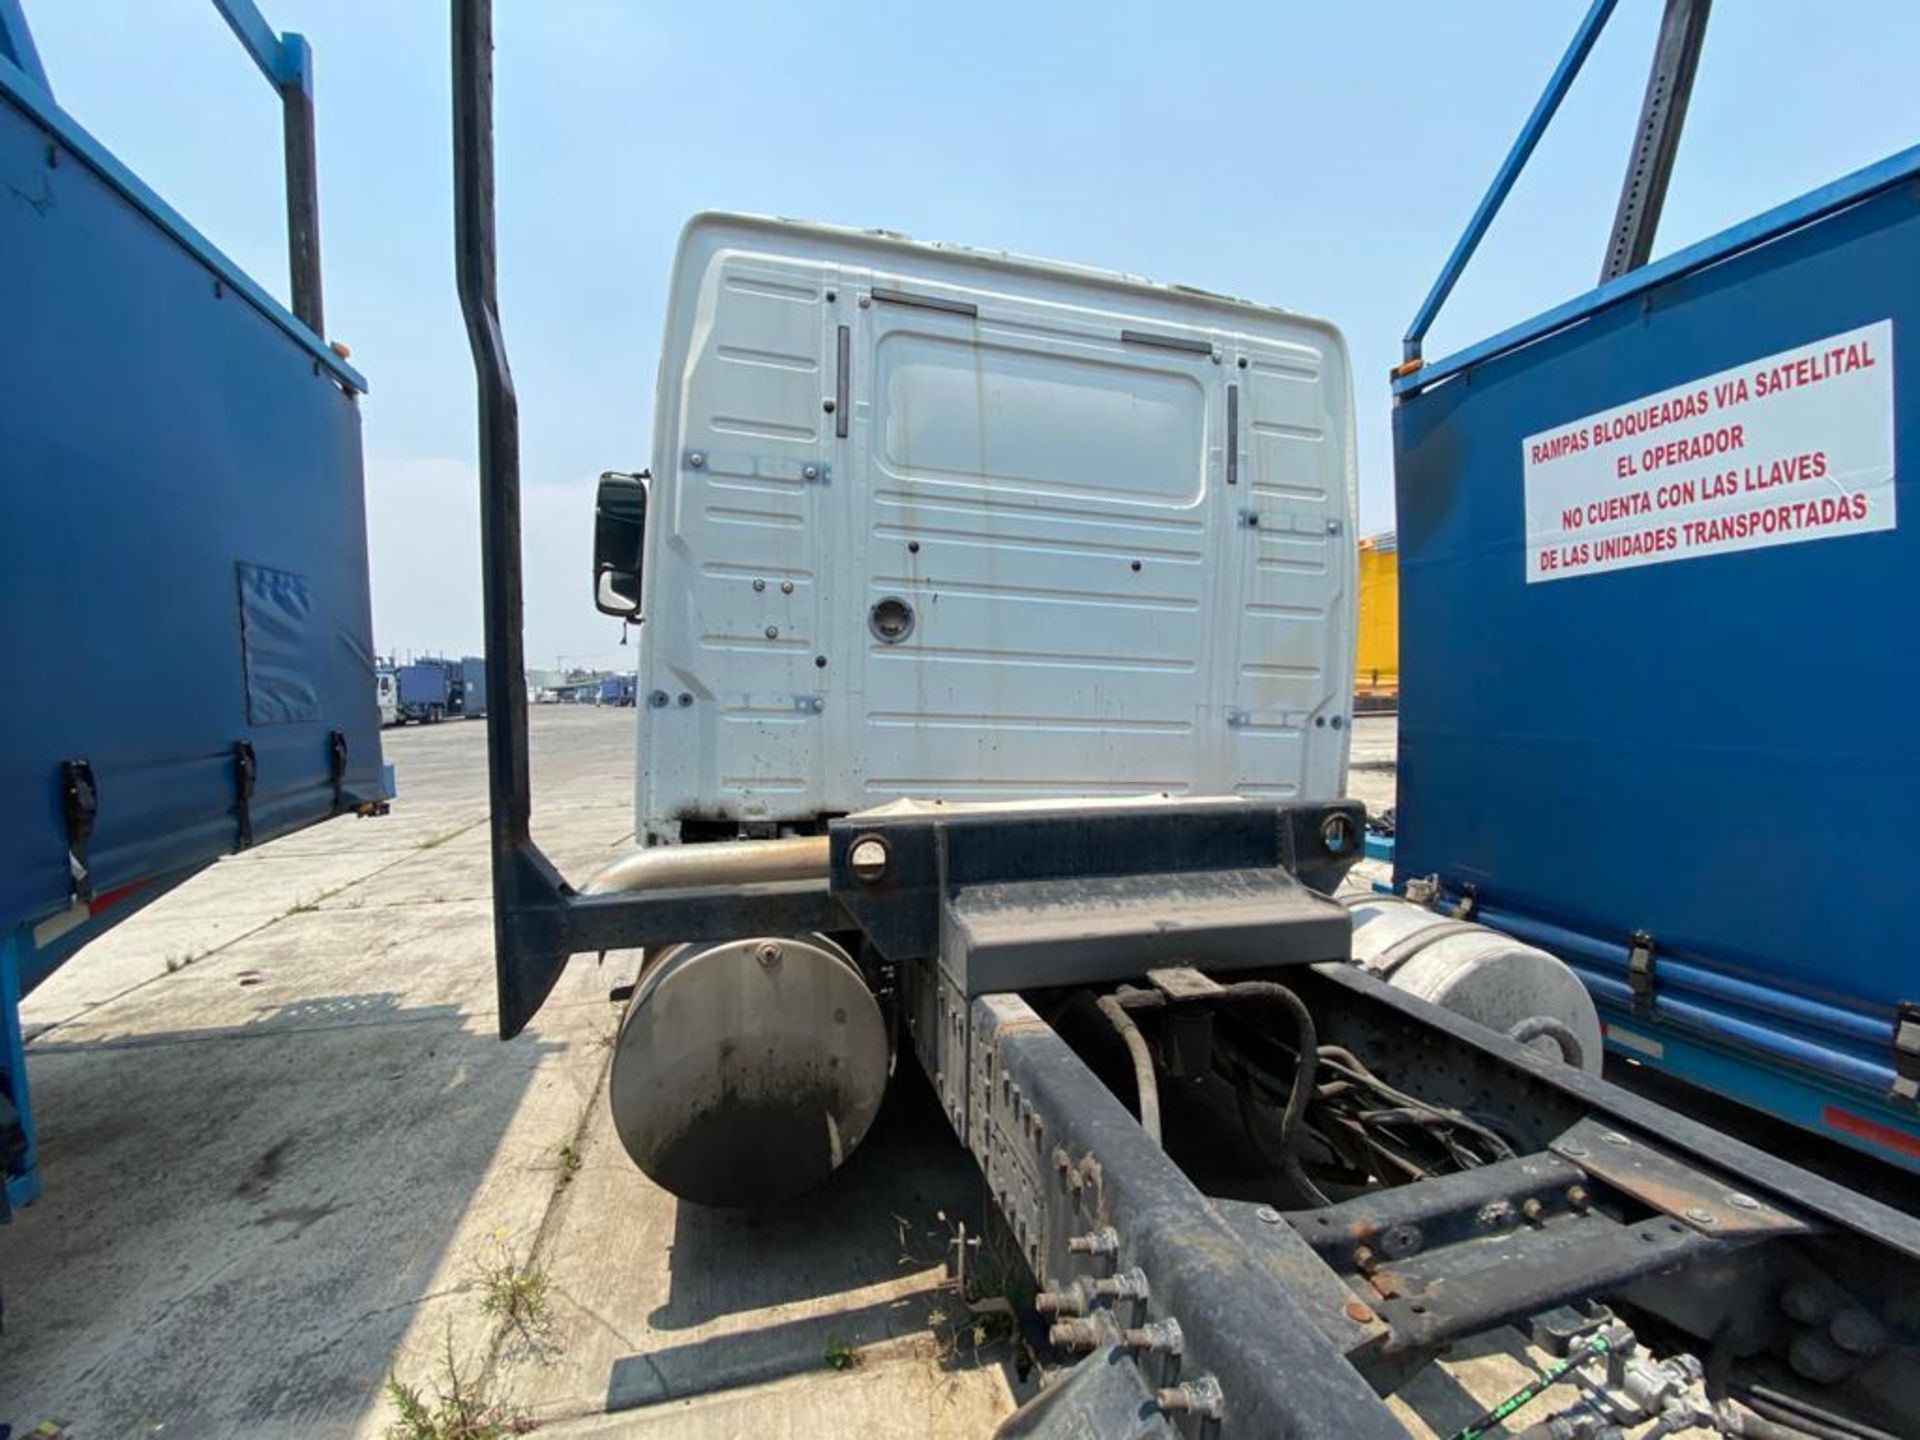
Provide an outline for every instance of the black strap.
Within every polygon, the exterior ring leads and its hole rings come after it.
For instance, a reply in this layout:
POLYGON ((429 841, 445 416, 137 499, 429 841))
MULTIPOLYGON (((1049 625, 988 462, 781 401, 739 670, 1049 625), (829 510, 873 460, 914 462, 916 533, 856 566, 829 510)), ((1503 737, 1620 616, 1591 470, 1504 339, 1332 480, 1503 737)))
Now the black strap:
POLYGON ((242 738, 233 744, 235 807, 237 822, 236 850, 245 850, 253 844, 253 828, 251 814, 251 800, 255 792, 258 769, 255 751, 252 743, 242 738))
POLYGON ((72 899, 81 903, 90 902, 93 896, 92 880, 88 866, 88 845, 98 813, 98 793, 94 773, 89 762, 83 759, 69 759, 61 764, 61 800, 67 840, 67 857, 72 899))
POLYGON ((333 813, 341 813, 346 809, 344 789, 348 757, 348 745, 345 733, 341 730, 336 729, 330 732, 329 743, 329 754, 333 801, 333 813))

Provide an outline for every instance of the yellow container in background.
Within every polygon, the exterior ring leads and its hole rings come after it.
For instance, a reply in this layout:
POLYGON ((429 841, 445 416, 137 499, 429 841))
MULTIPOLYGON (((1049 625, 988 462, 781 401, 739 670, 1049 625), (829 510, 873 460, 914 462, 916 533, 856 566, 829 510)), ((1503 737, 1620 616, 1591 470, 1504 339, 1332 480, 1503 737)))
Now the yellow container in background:
POLYGON ((1359 579, 1355 685, 1357 708, 1391 708, 1398 698, 1398 591, 1397 540, 1395 532, 1389 531, 1362 538, 1357 549, 1359 579))

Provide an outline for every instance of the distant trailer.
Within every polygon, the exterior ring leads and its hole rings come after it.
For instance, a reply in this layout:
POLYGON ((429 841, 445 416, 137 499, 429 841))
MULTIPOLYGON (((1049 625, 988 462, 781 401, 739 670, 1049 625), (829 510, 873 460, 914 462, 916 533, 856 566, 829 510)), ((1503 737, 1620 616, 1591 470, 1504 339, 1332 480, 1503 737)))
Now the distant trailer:
POLYGON ((1396 707, 1399 687, 1399 584, 1397 535, 1392 530, 1362 538, 1358 548, 1358 617, 1356 631, 1355 706, 1357 711, 1386 711, 1396 707))
POLYGON ((400 667, 397 672, 400 723, 438 724, 455 711, 456 691, 446 662, 428 659, 400 667))
POLYGON ((484 658, 469 656, 459 662, 461 689, 461 702, 460 713, 466 718, 483 718, 487 715, 486 664, 484 658))
POLYGON ((8 711, 0 775, 0 1219, 39 1193, 35 1128, 28 1096, 18 1002, 85 943, 219 857, 339 814, 379 810, 386 796, 372 645, 359 402, 366 381, 324 340, 315 217, 309 53, 299 35, 274 35, 250 4, 226 0, 219 6, 280 95, 286 117, 292 313, 194 229, 56 103, 17 2, 0 9, 0 315, 0 593, 8 670, 21 676, 113 675, 113 698, 88 685, 44 685, 8 711))

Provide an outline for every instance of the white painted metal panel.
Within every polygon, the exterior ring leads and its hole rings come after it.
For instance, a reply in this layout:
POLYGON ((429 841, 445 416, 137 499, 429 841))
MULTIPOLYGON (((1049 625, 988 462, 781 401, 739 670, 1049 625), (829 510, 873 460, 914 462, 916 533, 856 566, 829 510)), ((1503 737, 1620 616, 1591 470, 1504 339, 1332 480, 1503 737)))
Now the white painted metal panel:
POLYGON ((910 795, 977 799, 1156 792, 1336 796, 1344 783, 1353 604, 1351 411, 1345 345, 1330 326, 1277 311, 1094 271, 789 222, 703 215, 688 226, 677 265, 659 388, 641 661, 640 813, 647 834, 673 839, 682 821, 801 823, 910 795), (868 624, 871 607, 888 599, 912 607, 912 631, 890 644, 868 624))

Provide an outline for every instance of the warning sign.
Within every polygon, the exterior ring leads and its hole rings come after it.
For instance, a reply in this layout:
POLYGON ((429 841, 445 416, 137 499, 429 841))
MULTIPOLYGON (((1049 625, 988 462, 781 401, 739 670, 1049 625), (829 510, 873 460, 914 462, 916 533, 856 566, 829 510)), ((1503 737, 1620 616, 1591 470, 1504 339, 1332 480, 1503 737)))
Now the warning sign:
POLYGON ((1738 550, 1832 538, 1895 528, 1892 322, 1887 320, 1758 360, 1531 436, 1523 442, 1528 584, 1738 550))

